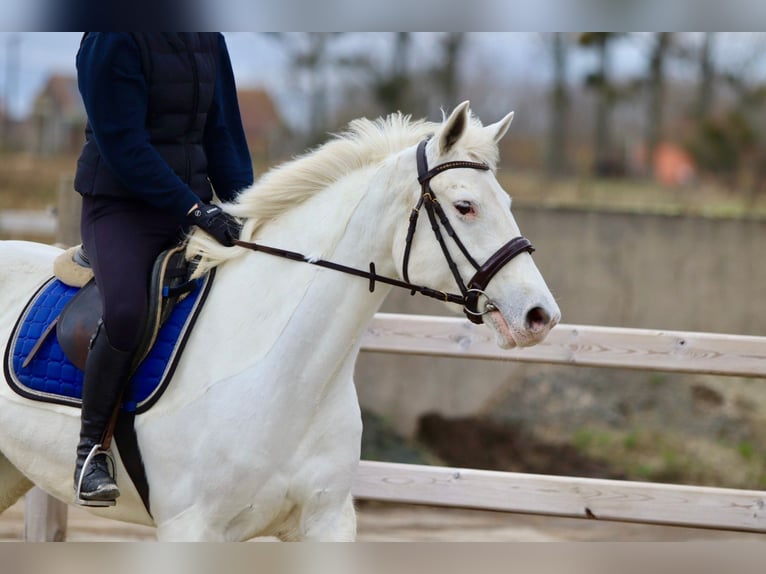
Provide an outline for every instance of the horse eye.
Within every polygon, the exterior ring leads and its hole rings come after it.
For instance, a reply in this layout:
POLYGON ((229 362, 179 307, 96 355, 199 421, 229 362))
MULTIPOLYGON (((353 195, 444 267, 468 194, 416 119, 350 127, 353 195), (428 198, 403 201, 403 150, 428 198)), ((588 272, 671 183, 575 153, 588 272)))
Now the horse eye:
POLYGON ((475 213, 473 204, 469 201, 457 201, 454 205, 457 211, 462 215, 470 215, 475 213))

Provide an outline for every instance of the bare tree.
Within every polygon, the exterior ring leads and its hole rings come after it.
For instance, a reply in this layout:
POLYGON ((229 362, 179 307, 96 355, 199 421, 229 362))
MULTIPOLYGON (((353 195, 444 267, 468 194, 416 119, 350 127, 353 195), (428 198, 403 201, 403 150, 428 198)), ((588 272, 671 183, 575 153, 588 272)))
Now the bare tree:
POLYGON ((309 100, 309 111, 308 126, 310 144, 327 129, 329 116, 328 101, 328 74, 330 70, 337 62, 332 59, 330 49, 332 42, 338 38, 342 33, 321 32, 301 33, 290 33, 279 32, 266 34, 278 41, 288 53, 290 60, 290 65, 296 75, 306 81, 309 100))
POLYGON ((702 46, 699 51, 699 80, 698 97, 696 109, 697 120, 701 121, 708 117, 714 100, 714 92, 715 70, 713 62, 713 54, 716 37, 715 33, 711 32, 704 33, 702 46))
POLYGON ((618 95, 616 88, 612 83, 611 68, 611 50, 613 42, 621 35, 611 32, 589 32, 580 34, 579 45, 595 50, 597 54, 597 68, 586 77, 586 85, 596 92, 597 100, 595 114, 594 137, 594 168, 597 173, 602 175, 614 172, 617 168, 612 150, 611 126, 613 112, 618 95))
POLYGON ((466 44, 466 34, 463 32, 450 32, 444 34, 440 43, 441 53, 440 62, 434 69, 434 75, 441 92, 443 100, 440 104, 446 109, 450 109, 458 104, 459 80, 459 66, 466 44))
POLYGON ((383 65, 374 59, 372 54, 360 52, 357 56, 346 59, 344 64, 366 72, 369 78, 367 83, 375 102, 384 114, 399 111, 418 116, 427 114, 428 109, 451 108, 457 103, 460 87, 459 71, 466 44, 466 34, 461 32, 444 34, 439 37, 436 46, 438 51, 436 63, 425 65, 421 62, 417 72, 420 82, 413 81, 415 70, 413 66, 413 44, 414 34, 410 32, 397 32, 392 34, 392 49, 389 61, 383 65))
POLYGON ((550 37, 550 44, 553 66, 553 78, 550 96, 550 119, 546 160, 546 172, 552 176, 560 176, 565 174, 568 168, 566 155, 567 139, 567 128, 570 98, 567 83, 568 60, 567 55, 569 42, 565 33, 552 33, 550 37))
POLYGON ((379 72, 368 60, 368 70, 372 76, 371 88, 377 102, 383 109, 384 113, 410 110, 413 104, 412 84, 408 64, 410 60, 412 43, 412 32, 395 32, 393 47, 390 63, 387 69, 379 72))
POLYGON ((5 105, 4 114, 0 114, 0 148, 5 147, 11 147, 11 131, 12 121, 10 108, 18 90, 20 67, 20 55, 21 37, 16 34, 9 34, 6 39, 5 86, 4 102, 0 100, 0 106, 5 105))
POLYGON ((651 171, 656 150, 662 136, 664 121, 664 107, 666 96, 666 60, 673 41, 673 34, 668 32, 654 33, 653 45, 651 49, 647 79, 648 101, 646 123, 645 144, 647 163, 647 170, 651 171))
POLYGON ((739 184, 744 186, 746 198, 752 201, 758 192, 766 188, 766 142, 763 137, 764 113, 766 109, 766 83, 763 79, 754 77, 751 70, 761 58, 762 53, 757 46, 752 58, 739 71, 727 70, 722 73, 728 87, 732 90, 736 99, 726 115, 726 131, 729 141, 733 142, 736 151, 736 155, 731 167, 739 184))
POLYGON ((762 68, 766 39, 763 35, 738 35, 733 42, 721 42, 721 50, 726 44, 736 46, 736 52, 719 61, 716 67, 712 66, 713 59, 710 53, 713 38, 708 36, 700 62, 711 62, 700 66, 701 75, 698 110, 707 105, 708 112, 699 116, 698 128, 687 145, 699 165, 726 185, 743 191, 747 200, 753 200, 766 186, 766 139, 762 136, 766 122, 766 82, 763 77, 762 68), (715 114, 710 113, 713 86, 721 93, 715 114))
POLYGON ((412 32, 383 33, 391 40, 391 52, 382 57, 368 45, 358 46, 355 52, 342 56, 337 60, 336 65, 356 73, 358 87, 363 87, 364 96, 363 113, 377 113, 385 115, 396 111, 411 112, 416 99, 413 87, 411 70, 412 42, 413 36, 412 32))

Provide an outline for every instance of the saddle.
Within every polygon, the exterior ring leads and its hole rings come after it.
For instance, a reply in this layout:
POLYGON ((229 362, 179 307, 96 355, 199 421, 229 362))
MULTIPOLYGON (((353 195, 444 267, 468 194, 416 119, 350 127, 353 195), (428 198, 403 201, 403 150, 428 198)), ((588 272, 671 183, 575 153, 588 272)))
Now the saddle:
MULTIPOLYGON (((29 364, 48 336, 55 330, 58 341, 65 355, 75 366, 84 371, 90 340, 95 332, 102 313, 101 295, 93 278, 89 261, 79 245, 63 253, 54 264, 54 273, 59 280, 68 285, 81 288, 42 334, 24 361, 24 366, 29 364)), ((185 245, 181 244, 162 252, 153 265, 150 284, 149 311, 145 329, 136 356, 134 366, 141 364, 155 341, 160 328, 170 315, 175 305, 198 286, 199 280, 189 280, 194 265, 184 258, 185 245)))

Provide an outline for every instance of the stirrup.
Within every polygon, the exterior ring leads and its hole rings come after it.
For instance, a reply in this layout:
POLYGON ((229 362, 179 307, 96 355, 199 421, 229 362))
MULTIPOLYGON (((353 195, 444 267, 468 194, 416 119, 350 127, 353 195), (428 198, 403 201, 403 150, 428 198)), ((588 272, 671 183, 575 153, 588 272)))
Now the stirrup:
POLYGON ((101 444, 95 444, 86 458, 81 469, 75 492, 75 503, 80 506, 97 507, 110 507, 116 505, 116 499, 110 500, 90 500, 81 498, 81 490, 83 478, 86 470, 94 457, 100 454, 104 454, 111 468, 111 475, 114 479, 114 470, 115 466, 114 461, 110 452, 101 448, 101 444))

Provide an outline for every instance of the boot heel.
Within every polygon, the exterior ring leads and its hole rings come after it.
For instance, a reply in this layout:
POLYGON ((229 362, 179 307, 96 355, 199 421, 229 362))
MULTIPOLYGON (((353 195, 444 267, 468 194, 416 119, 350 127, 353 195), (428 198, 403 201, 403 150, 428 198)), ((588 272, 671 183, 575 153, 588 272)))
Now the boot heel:
POLYGON ((97 500, 88 500, 80 498, 76 498, 75 502, 78 506, 89 507, 111 507, 116 505, 116 500, 103 500, 105 501, 97 500))

